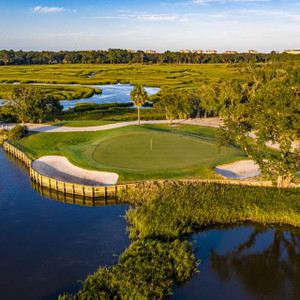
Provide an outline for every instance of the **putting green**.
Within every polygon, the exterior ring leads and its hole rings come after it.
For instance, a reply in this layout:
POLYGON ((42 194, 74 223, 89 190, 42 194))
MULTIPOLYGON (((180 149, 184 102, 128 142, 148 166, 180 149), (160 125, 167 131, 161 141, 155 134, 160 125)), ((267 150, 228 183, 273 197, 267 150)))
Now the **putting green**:
POLYGON ((97 162, 108 167, 112 167, 124 169, 147 170, 183 169, 201 165, 212 165, 218 162, 230 159, 237 154, 237 150, 232 148, 225 151, 219 152, 214 142, 203 139, 204 138, 178 133, 170 133, 153 131, 138 132, 134 131, 130 132, 119 133, 108 137, 102 140, 96 148, 93 154, 93 159, 97 162))

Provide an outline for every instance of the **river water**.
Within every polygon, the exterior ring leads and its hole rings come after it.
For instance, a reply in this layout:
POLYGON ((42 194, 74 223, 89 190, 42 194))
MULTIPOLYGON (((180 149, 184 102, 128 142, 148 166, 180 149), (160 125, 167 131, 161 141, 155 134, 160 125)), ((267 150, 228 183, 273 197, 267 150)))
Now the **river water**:
MULTIPOLYGON (((102 94, 95 94, 89 98, 83 98, 75 100, 68 100, 60 101, 61 105, 63 106, 63 110, 67 110, 70 108, 74 108, 76 103, 94 103, 98 104, 111 103, 126 103, 130 102, 130 93, 133 89, 134 85, 124 84, 112 84, 108 85, 102 85, 90 86, 95 87, 102 89, 102 94)), ((161 89, 160 88, 150 87, 144 87, 150 97, 155 94, 161 89)), ((33 85, 49 85, 45 84, 38 83, 33 85)), ((75 85, 75 86, 78 84, 65 84, 70 86, 75 85)), ((2 104, 2 100, 0 98, 0 105, 2 104)), ((53 86, 53 84, 50 85, 53 86)), ((85 85, 88 86, 90 85, 85 85)))
POLYGON ((128 207, 119 205, 95 207, 88 207, 64 203, 44 198, 31 188, 30 179, 25 168, 18 165, 4 153, 0 147, 0 268, 0 299, 15 300, 56 299, 59 294, 65 292, 76 292, 81 286, 79 280, 84 280, 88 274, 96 271, 99 265, 111 265, 117 263, 118 257, 130 243, 126 230, 126 223, 123 217, 128 207))
MULTIPOLYGON (((93 86, 101 89, 103 94, 95 94, 90 98, 74 100, 66 100, 61 102, 65 110, 69 109, 74 107, 76 103, 81 103, 86 102, 99 104, 110 103, 125 103, 130 102, 130 93, 133 89, 133 86, 128 84, 116 84, 112 85, 101 85, 93 86)), ((160 89, 152 87, 144 87, 149 96, 156 94, 160 89)))
POLYGON ((186 285, 180 288, 174 289, 174 295, 171 299, 207 299, 211 300, 215 299, 246 300, 273 300, 300 299, 300 230, 296 228, 266 227, 251 224, 229 227, 217 227, 207 230, 201 232, 192 236, 191 239, 194 243, 197 258, 202 261, 199 267, 200 273, 196 274, 186 285))
MULTIPOLYGON (((63 292, 74 293, 79 290, 81 283, 87 275, 96 271, 99 265, 112 265, 117 263, 118 257, 130 243, 126 231, 126 223, 123 217, 128 207, 119 205, 92 207, 70 204, 43 197, 31 187, 30 180, 26 169, 7 156, 0 147, 0 295, 0 299, 18 300, 55 299, 63 292)), ((184 286, 175 288, 172 299, 217 299, 273 300, 300 299, 300 230, 296 228, 266 227, 250 224, 227 227, 214 227, 192 235, 190 239, 194 245, 196 257, 201 260, 198 273, 184 286)), ((53 195, 53 197, 66 202, 73 200, 53 195)), ((49 194, 42 191, 43 195, 49 194)))

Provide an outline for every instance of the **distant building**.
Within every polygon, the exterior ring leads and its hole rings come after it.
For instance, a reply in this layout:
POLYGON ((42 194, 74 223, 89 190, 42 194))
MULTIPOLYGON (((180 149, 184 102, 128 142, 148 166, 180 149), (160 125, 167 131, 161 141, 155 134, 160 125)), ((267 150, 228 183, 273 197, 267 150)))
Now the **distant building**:
POLYGON ((191 53, 191 51, 189 50, 180 50, 180 53, 187 54, 191 53))
POLYGON ((203 50, 193 50, 192 52, 196 54, 203 54, 203 50))
POLYGON ((294 54, 299 55, 300 54, 300 50, 284 50, 284 53, 291 54, 293 54, 296 55, 294 54))
POLYGON ((127 49, 126 51, 130 53, 136 53, 136 51, 131 49, 127 49))
POLYGON ((238 52, 236 51, 227 51, 223 52, 223 54, 238 54, 238 52))
POLYGON ((148 54, 156 54, 156 51, 154 50, 146 50, 145 53, 148 54))
POLYGON ((217 54, 217 51, 215 50, 206 50, 206 52, 204 53, 209 54, 217 54))
POLYGON ((258 51, 254 50, 249 50, 245 53, 250 54, 258 54, 258 51))

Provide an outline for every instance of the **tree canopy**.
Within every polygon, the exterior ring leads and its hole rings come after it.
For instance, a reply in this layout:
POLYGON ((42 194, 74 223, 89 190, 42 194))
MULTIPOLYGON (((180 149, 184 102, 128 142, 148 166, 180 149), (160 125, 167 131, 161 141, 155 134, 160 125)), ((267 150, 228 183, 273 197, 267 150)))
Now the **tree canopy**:
POLYGON ((23 123, 30 122, 36 123, 37 122, 41 123, 45 120, 54 120, 62 109, 62 107, 57 99, 52 96, 37 89, 29 88, 20 88, 16 87, 7 98, 9 99, 4 101, 4 112, 9 113, 16 116, 18 120, 23 123))
POLYGON ((134 102, 138 109, 138 125, 140 125, 140 107, 144 105, 148 99, 148 95, 146 91, 142 85, 136 85, 130 94, 130 100, 134 102))
POLYGON ((300 82, 299 69, 295 68, 284 70, 253 70, 252 81, 246 86, 236 86, 236 89, 230 91, 227 96, 234 105, 228 110, 233 114, 223 114, 225 121, 219 132, 219 141, 220 145, 238 144, 248 155, 252 159, 259 165, 262 171, 272 177, 275 173, 277 177, 277 185, 280 187, 288 186, 292 180, 300 170, 300 148, 299 144, 300 138, 300 82), (278 145, 278 151, 269 153, 266 146, 272 144, 278 145), (247 137, 255 134, 255 143, 247 137))

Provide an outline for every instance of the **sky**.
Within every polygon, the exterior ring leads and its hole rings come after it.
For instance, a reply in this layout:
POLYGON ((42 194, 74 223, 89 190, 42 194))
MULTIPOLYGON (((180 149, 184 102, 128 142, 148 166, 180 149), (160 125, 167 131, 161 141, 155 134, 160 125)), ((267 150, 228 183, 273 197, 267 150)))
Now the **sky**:
POLYGON ((214 49, 220 52, 228 50, 236 50, 242 52, 253 49, 263 52, 269 52, 273 50, 282 51, 286 49, 300 49, 300 0, 152 0, 148 1, 126 0, 95 1, 61 0, 46 1, 24 0, 0 0, 0 49, 27 50, 79 50, 116 48, 142 50, 152 49, 161 52, 168 50, 175 51, 183 49, 214 49))

